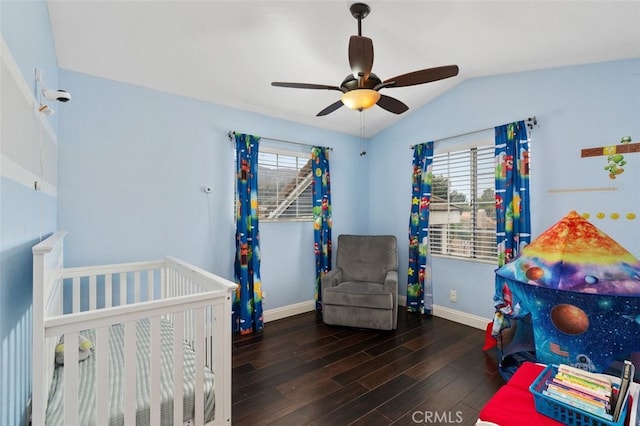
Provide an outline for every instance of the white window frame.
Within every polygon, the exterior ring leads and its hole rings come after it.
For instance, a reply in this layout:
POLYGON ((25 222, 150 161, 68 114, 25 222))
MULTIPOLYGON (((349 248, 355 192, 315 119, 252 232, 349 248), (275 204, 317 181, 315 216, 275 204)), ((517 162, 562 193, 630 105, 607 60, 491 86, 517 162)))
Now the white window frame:
POLYGON ((429 227, 430 251, 432 255, 456 259, 493 263, 497 261, 495 215, 495 149, 493 141, 482 141, 470 145, 454 147, 444 151, 434 153, 432 168, 433 177, 429 227), (439 177, 446 177, 449 188, 445 195, 438 196, 437 182, 439 177), (456 192, 466 196, 463 202, 455 200, 456 192))
POLYGON ((313 221, 313 199, 312 194, 313 172, 310 162, 312 153, 293 151, 267 146, 261 143, 258 155, 258 209, 260 222, 280 222, 313 221), (267 169, 289 171, 291 175, 289 179, 280 180, 263 171, 267 169), (276 194, 268 194, 264 188, 270 186, 275 187, 276 194), (299 176, 300 171, 308 164, 309 170, 304 176, 299 176))

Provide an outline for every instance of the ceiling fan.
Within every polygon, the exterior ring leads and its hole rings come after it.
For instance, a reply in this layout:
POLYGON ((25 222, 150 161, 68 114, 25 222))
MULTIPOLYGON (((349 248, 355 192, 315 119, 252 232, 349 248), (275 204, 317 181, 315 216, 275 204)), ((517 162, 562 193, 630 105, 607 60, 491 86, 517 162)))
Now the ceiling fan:
POLYGON ((374 52, 372 39, 362 36, 362 20, 370 14, 370 7, 363 3, 355 3, 350 6, 351 15, 358 21, 358 35, 350 36, 348 51, 349 62, 352 73, 348 75, 339 86, 305 83, 281 82, 271 82, 272 86, 293 88, 334 90, 342 92, 341 98, 319 112, 316 116, 325 116, 344 105, 352 109, 361 111, 376 105, 392 113, 400 114, 408 110, 408 106, 399 100, 380 93, 380 89, 409 86, 423 84, 456 76, 459 71, 458 65, 451 65, 419 70, 399 75, 382 81, 379 77, 372 72, 374 52))

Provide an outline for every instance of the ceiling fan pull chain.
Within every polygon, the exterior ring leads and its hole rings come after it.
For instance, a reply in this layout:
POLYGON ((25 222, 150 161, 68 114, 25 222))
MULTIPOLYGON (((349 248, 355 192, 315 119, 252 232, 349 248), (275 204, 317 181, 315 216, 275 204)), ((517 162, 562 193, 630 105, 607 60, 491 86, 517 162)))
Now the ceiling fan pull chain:
POLYGON ((360 110, 360 114, 360 146, 361 149, 360 156, 362 156, 366 155, 365 144, 365 114, 364 110, 360 110))

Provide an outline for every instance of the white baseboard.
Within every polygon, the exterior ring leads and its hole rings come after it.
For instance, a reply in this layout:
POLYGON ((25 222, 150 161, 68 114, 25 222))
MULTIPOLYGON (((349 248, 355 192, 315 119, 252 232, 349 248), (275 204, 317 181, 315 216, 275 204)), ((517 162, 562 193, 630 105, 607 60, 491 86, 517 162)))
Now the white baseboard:
MULTIPOLYGON (((475 328, 485 330, 487 325, 493 319, 490 319, 467 313, 455 310, 443 306, 433 305, 433 315, 475 328)), ((310 300, 290 305, 263 311, 264 322, 268 322, 308 312, 315 311, 315 300, 310 300)), ((398 296, 398 302, 399 306, 406 307, 406 296, 398 296)))
POLYGON ((308 312, 311 312, 315 310, 315 300, 310 300, 308 301, 300 302, 295 304, 267 310, 266 309, 263 313, 264 322, 274 321, 280 319, 308 312))
POLYGON ((483 332, 486 328, 488 323, 493 320, 464 312, 451 309, 447 307, 437 305, 433 305, 433 315, 442 318, 446 319, 472 327, 483 330, 483 332))
MULTIPOLYGON (((437 305, 433 305, 432 314, 434 316, 446 319, 478 329, 485 330, 488 323, 493 320, 464 312, 451 309, 447 307, 437 305)), ((406 296, 402 296, 398 295, 398 305, 406 307, 406 296)))

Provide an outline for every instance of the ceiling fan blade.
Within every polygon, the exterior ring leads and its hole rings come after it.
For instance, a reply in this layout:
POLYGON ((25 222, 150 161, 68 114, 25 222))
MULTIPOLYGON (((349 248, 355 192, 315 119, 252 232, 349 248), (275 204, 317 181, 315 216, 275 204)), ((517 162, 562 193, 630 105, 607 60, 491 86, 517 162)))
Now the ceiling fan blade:
POLYGON ((395 82, 386 87, 402 87, 427 83, 452 77, 456 76, 459 71, 458 65, 448 65, 439 67, 424 69, 404 74, 385 80, 384 83, 395 82))
POLYGON ((325 85, 317 84, 304 83, 282 82, 272 82, 271 85, 277 87, 297 88, 302 89, 312 89, 331 90, 335 90, 343 92, 343 89, 336 86, 325 85))
POLYGON ((374 54, 372 38, 354 35, 350 37, 348 53, 350 66, 354 77, 363 79, 363 81, 367 79, 372 70, 374 54))
POLYGON ((406 104, 394 98, 381 94, 381 96, 377 103, 377 105, 384 109, 388 111, 396 114, 400 114, 408 110, 410 108, 406 104))
POLYGON ((330 105, 318 113, 317 116, 325 116, 341 107, 343 104, 341 100, 339 100, 334 103, 330 105))

